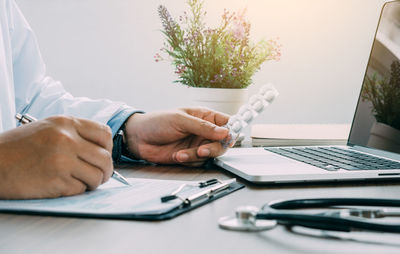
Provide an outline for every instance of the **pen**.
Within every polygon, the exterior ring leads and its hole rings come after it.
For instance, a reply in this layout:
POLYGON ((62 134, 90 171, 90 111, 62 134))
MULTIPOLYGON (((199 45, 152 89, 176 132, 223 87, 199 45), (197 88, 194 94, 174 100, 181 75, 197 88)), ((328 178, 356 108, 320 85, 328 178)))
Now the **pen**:
MULTIPOLYGON (((17 113, 15 116, 16 119, 22 124, 27 124, 33 122, 38 120, 28 114, 23 114, 17 113)), ((131 185, 127 180, 126 178, 121 175, 121 174, 114 170, 112 175, 111 177, 120 182, 126 185, 131 185)))

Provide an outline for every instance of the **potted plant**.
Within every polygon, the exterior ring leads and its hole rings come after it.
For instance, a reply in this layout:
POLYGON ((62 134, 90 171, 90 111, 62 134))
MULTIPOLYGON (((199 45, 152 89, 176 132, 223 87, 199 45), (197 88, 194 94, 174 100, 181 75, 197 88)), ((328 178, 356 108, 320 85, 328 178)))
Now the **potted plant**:
POLYGON ((280 60, 280 46, 275 40, 261 41, 254 43, 250 43, 250 24, 245 18, 245 11, 237 13, 224 10, 220 25, 214 29, 206 26, 204 20, 206 13, 203 9, 203 0, 188 0, 187 3, 190 10, 179 17, 179 22, 173 19, 165 6, 159 6, 158 11, 163 27, 162 31, 166 39, 161 52, 155 55, 156 62, 164 60, 163 53, 166 54, 175 67, 175 73, 179 76, 176 81, 192 89, 200 104, 229 113, 235 113, 239 106, 247 100, 247 88, 252 82, 252 77, 264 62, 270 60, 280 60))
POLYGON ((368 142, 368 146, 383 149, 394 152, 400 152, 400 62, 397 60, 391 63, 390 79, 389 80, 385 78, 378 79, 376 72, 371 77, 367 76, 362 93, 362 99, 372 103, 372 112, 376 120, 370 131, 370 137, 368 142))

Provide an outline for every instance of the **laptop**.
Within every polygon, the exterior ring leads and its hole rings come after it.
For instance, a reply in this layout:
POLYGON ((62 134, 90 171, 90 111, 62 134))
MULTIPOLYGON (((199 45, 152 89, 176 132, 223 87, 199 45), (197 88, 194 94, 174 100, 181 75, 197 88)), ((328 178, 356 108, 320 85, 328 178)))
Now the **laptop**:
POLYGON ((284 183, 301 182, 388 179, 400 178, 400 42, 400 1, 387 2, 383 7, 360 93, 347 144, 342 146, 314 146, 247 148, 233 148, 228 150, 226 154, 215 159, 215 164, 249 181, 257 183, 284 183))

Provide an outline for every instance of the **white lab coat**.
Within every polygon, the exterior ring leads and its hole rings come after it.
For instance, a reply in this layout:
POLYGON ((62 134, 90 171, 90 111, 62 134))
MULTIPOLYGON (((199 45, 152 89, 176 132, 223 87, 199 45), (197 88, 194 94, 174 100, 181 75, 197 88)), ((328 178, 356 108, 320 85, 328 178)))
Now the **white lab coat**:
POLYGON ((122 103, 112 102, 108 100, 93 100, 86 98, 76 98, 65 91, 61 83, 46 76, 46 69, 39 50, 35 36, 14 0, 0 0, 0 133, 16 127, 15 113, 27 113, 39 119, 58 114, 69 115, 91 119, 105 124, 112 118, 125 110, 131 111, 131 108, 122 103))

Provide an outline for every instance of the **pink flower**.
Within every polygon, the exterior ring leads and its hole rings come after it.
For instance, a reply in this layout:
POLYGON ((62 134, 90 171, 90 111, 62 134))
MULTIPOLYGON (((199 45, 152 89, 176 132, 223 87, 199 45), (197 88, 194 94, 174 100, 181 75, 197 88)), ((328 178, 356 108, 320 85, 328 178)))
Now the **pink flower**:
POLYGON ((241 40, 245 38, 245 28, 242 22, 235 22, 232 27, 231 30, 232 35, 238 40, 241 40))
POLYGON ((176 65, 176 69, 175 73, 179 76, 183 76, 182 75, 185 71, 186 70, 186 66, 182 65, 178 65, 177 67, 176 65))
POLYGON ((157 52, 154 56, 154 58, 155 62, 159 62, 163 60, 164 60, 162 56, 158 53, 157 52))

